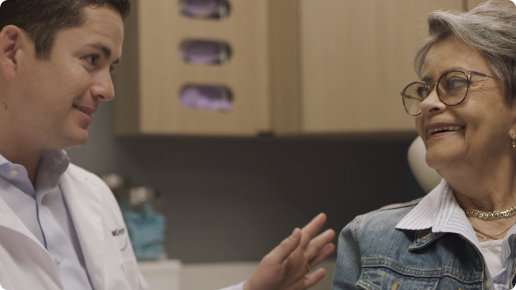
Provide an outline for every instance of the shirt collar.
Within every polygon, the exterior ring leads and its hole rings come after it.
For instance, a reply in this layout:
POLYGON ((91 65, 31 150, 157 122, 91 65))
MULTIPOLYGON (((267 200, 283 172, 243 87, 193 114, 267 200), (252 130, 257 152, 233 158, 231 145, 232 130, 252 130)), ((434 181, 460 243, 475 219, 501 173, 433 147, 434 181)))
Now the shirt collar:
MULTIPOLYGON (((463 236, 480 249, 480 245, 473 229, 464 212, 456 200, 453 190, 443 178, 439 185, 435 188, 426 196, 396 225, 395 229, 406 230, 426 230, 431 229, 431 233, 455 233, 463 236)), ((513 236, 516 232, 516 227, 512 227, 506 235, 507 240, 510 236, 512 242, 516 242, 513 236)), ((507 242, 501 247, 505 247, 506 252, 510 253, 507 242)))
POLYGON ((0 154, 0 167, 5 166, 5 164, 9 164, 10 163, 4 156, 0 154))
POLYGON ((443 205, 447 206, 442 202, 446 203, 447 199, 447 193, 452 190, 444 179, 442 179, 439 185, 435 188, 420 201, 395 227, 396 229, 407 230, 421 230, 433 228, 435 222, 440 210, 442 210, 443 205))
MULTIPOLYGON (((64 173, 70 164, 70 160, 65 150, 47 150, 49 151, 44 151, 41 158, 38 166, 38 170, 45 169, 53 171, 60 174, 64 173)), ((3 167, 15 165, 8 160, 2 155, 0 153, 0 167, 3 167)))
POLYGON ((65 150, 49 150, 43 152, 40 162, 38 166, 38 170, 48 170, 61 175, 66 171, 70 163, 70 160, 65 150))
MULTIPOLYGON (((61 176, 67 169, 70 163, 70 160, 64 150, 47 150, 49 151, 44 151, 38 165, 38 177, 42 172, 46 173, 50 173, 53 177, 46 177, 52 179, 50 183, 58 185, 57 183, 61 176)), ((0 154, 0 176, 4 178, 19 187, 25 192, 32 191, 35 190, 28 190, 33 187, 28 179, 28 174, 26 168, 21 165, 12 163, 0 154), (26 186, 22 186, 21 183, 27 183, 26 186)))
POLYGON ((407 230, 419 230, 430 229, 434 233, 454 233, 461 234, 474 243, 478 243, 476 236, 464 212, 456 200, 453 190, 443 178, 439 185, 433 190, 411 211, 396 225, 396 229, 407 230))
POLYGON ((37 170, 38 170, 38 178, 35 187, 29 179, 27 170, 23 165, 12 163, 0 154, 0 177, 6 180, 23 192, 35 199, 37 191, 45 192, 57 186, 62 175, 66 170, 70 162, 64 150, 57 151, 55 150, 50 150, 48 151, 44 151, 40 159, 37 170))

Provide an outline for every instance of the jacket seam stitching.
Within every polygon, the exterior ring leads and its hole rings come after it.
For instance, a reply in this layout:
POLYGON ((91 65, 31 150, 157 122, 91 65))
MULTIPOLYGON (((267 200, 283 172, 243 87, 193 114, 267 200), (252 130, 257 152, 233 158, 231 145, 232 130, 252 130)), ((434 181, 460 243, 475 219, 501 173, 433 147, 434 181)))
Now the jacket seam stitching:
POLYGON ((453 269, 449 268, 442 268, 450 272, 443 272, 442 270, 412 270, 397 264, 389 260, 377 259, 373 259, 363 258, 362 261, 386 261, 387 263, 368 264, 362 268, 375 268, 380 267, 389 269, 399 274, 409 276, 416 277, 439 278, 444 276, 448 276, 456 279, 462 282, 466 283, 483 282, 483 277, 482 273, 472 276, 470 275, 466 276, 462 275, 458 276, 458 272, 453 269), (440 272, 437 274, 427 274, 424 276, 426 272, 435 272, 438 271, 440 272), (418 272, 423 273, 419 275, 413 273, 408 273, 408 271, 418 272), (467 279, 473 279, 473 281, 467 281, 467 279), (406 269, 407 271, 401 271, 406 269), (395 267, 391 267, 394 265, 395 267), (479 276, 481 277, 474 277, 479 276))

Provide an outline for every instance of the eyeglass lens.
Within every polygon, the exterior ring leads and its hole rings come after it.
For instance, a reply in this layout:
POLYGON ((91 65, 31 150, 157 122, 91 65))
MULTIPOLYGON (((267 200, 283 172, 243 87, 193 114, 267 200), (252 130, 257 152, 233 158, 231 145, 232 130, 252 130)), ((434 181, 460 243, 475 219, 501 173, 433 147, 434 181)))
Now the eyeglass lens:
MULTIPOLYGON (((468 89, 468 76, 463 72, 452 71, 442 75, 438 81, 437 87, 439 99, 445 104, 451 106, 456 105, 462 102, 466 96, 468 89)), ((419 115, 421 112, 421 102, 428 97, 429 91, 423 82, 415 82, 408 85, 404 90, 402 95, 404 107, 408 114, 415 116, 419 115)))

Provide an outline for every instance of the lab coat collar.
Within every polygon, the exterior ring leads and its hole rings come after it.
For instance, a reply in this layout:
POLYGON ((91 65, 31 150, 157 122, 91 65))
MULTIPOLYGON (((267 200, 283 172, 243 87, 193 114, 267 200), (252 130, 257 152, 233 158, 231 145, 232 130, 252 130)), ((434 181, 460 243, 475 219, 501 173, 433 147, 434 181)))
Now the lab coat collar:
MULTIPOLYGON (((71 170, 67 170, 62 176, 60 182, 61 188, 71 215, 79 241, 83 254, 90 281, 94 290, 103 290, 105 287, 104 283, 105 279, 104 267, 105 263, 104 246, 104 238, 102 218, 102 206, 100 193, 97 188, 93 187, 92 183, 88 181, 89 176, 80 175, 71 170)), ((75 166, 71 163, 70 166, 75 166)))

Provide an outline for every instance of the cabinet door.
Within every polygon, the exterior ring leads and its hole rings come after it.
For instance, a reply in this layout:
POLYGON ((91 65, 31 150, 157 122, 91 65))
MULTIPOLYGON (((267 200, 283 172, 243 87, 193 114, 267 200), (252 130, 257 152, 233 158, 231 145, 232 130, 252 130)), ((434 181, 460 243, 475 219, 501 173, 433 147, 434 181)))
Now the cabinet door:
MULTIPOLYGON (((467 0, 467 6, 466 8, 468 11, 473 9, 474 8, 478 5, 487 1, 488 0, 467 0)), ((502 0, 505 2, 512 2, 509 0, 502 0)))
POLYGON ((466 8, 468 11, 472 9, 478 5, 482 3, 486 2, 486 0, 467 0, 467 6, 466 8))
POLYGON ((269 13, 268 1, 243 0, 229 1, 232 8, 228 19, 219 21, 188 18, 182 15, 178 6, 179 0, 133 0, 133 13, 126 23, 126 42, 124 48, 124 60, 117 75, 116 121, 115 125, 116 131, 119 135, 150 134, 255 135, 259 132, 271 130, 269 62, 269 26, 267 21, 269 13), (186 108, 180 103, 179 94, 184 85, 197 85, 220 86, 229 88, 233 96, 233 109, 225 112, 186 108), (186 40, 219 41, 230 45, 232 53, 228 63, 224 65, 198 65, 186 63, 180 56, 180 44, 186 40))
POLYGON ((400 94, 405 85, 418 79, 413 69, 413 58, 420 42, 427 36, 426 15, 435 9, 454 10, 463 10, 463 0, 324 0, 301 0, 301 63, 302 127, 304 132, 313 133, 385 131, 415 130, 413 118, 404 111, 400 94))

